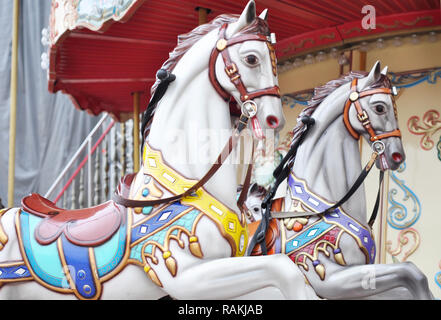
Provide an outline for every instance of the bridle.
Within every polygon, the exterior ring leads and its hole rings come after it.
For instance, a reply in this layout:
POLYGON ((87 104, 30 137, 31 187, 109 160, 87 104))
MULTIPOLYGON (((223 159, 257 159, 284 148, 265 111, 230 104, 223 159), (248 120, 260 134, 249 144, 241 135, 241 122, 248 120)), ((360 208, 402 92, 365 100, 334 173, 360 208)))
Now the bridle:
MULTIPOLYGON (((228 52, 228 47, 251 40, 266 42, 270 51, 273 73, 276 77, 276 60, 274 50, 272 46, 273 38, 260 34, 239 34, 229 39, 226 38, 226 31, 229 24, 224 24, 219 30, 219 37, 211 53, 209 61, 209 79, 217 93, 225 100, 227 101, 231 98, 231 94, 224 90, 217 79, 216 74, 216 61, 220 53, 225 66, 224 70, 227 75, 240 94, 241 112, 238 124, 215 162, 205 175, 196 183, 191 187, 181 194, 165 198, 153 200, 136 200, 125 198, 117 193, 113 194, 113 200, 119 204, 128 207, 139 207, 152 206, 160 204, 173 202, 189 196, 205 184, 217 171, 235 147, 244 128, 248 125, 248 120, 257 115, 257 106, 253 99, 267 95, 280 98, 280 91, 278 86, 263 89, 249 92, 243 83, 236 63, 232 61, 228 52)), ((168 87, 169 83, 175 80, 175 76, 168 71, 162 69, 158 71, 157 75, 160 82, 151 99, 147 108, 146 113, 150 112, 156 105, 165 93, 168 87)), ((241 193, 236 203, 243 214, 247 211, 245 203, 250 183, 252 170, 252 161, 250 161, 241 193)))
POLYGON ((218 55, 220 54, 223 60, 225 67, 225 72, 240 94, 240 101, 242 104, 246 102, 265 95, 275 96, 280 98, 280 90, 278 86, 263 89, 250 92, 248 91, 243 83, 236 63, 232 61, 227 48, 237 44, 252 40, 257 41, 262 41, 267 43, 269 49, 272 62, 273 75, 276 76, 276 63, 274 50, 271 39, 264 35, 260 34, 239 34, 230 39, 226 39, 227 24, 223 24, 219 31, 219 37, 212 51, 209 62, 209 77, 210 81, 217 92, 222 98, 226 100, 230 99, 230 94, 222 88, 216 76, 215 67, 218 55))
POLYGON ((343 115, 343 120, 346 128, 352 137, 357 140, 361 137, 355 130, 352 126, 349 120, 349 112, 352 105, 355 107, 357 114, 357 118, 364 128, 368 133, 370 137, 370 142, 380 141, 383 139, 390 137, 401 137, 401 132, 398 128, 392 131, 386 132, 382 134, 376 134, 372 126, 368 115, 366 111, 362 107, 360 103, 360 99, 364 97, 370 96, 376 94, 391 94, 393 103, 395 117, 397 120, 397 114, 395 100, 394 98, 397 94, 395 87, 389 88, 380 88, 370 89, 362 91, 358 91, 357 88, 358 79, 356 78, 351 81, 351 92, 348 99, 345 104, 343 115))
MULTIPOLYGON (((268 253, 265 242, 265 237, 270 218, 285 218, 300 217, 316 215, 323 215, 332 212, 343 204, 356 192, 367 176, 378 157, 384 156, 385 146, 383 139, 391 137, 401 137, 401 133, 398 128, 394 130, 380 134, 376 133, 372 126, 368 115, 361 105, 359 99, 376 94, 391 94, 395 117, 398 121, 395 99, 397 92, 395 87, 389 88, 369 88, 363 91, 357 91, 358 78, 354 78, 351 83, 351 92, 348 99, 345 104, 343 114, 344 125, 352 137, 357 140, 360 138, 360 134, 356 132, 349 120, 349 111, 352 105, 356 107, 357 118, 369 135, 373 151, 369 161, 347 193, 335 204, 322 212, 271 212, 272 200, 281 182, 285 180, 289 174, 299 146, 303 141, 306 135, 315 123, 313 117, 305 116, 300 120, 304 123, 304 128, 298 139, 273 173, 276 180, 271 189, 270 189, 262 203, 262 219, 248 247, 248 255, 251 255, 252 251, 257 244, 260 244, 264 255, 268 253)), ((380 170, 379 181, 379 186, 376 201, 369 220, 368 225, 372 228, 378 212, 381 192, 381 187, 384 176, 384 172, 380 170)))

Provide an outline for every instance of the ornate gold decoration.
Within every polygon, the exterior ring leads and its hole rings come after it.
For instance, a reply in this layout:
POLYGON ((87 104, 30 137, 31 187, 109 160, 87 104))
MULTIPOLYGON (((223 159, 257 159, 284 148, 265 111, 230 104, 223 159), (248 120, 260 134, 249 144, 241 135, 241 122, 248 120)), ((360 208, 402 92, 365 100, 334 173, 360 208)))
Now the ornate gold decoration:
POLYGON ((163 257, 165 260, 166 265, 172 276, 175 276, 177 272, 177 265, 176 261, 172 256, 170 251, 166 251, 163 253, 163 257))
POLYGON ((200 245, 196 236, 193 236, 189 238, 190 245, 189 243, 189 247, 190 251, 194 256, 201 258, 203 257, 202 251, 200 245))
POLYGON ((148 263, 144 265, 144 270, 146 273, 155 284, 160 287, 164 287, 163 286, 156 273, 151 267, 148 263))
POLYGON ((344 266, 345 264, 346 266, 346 263, 344 259, 343 255, 340 251, 339 253, 335 253, 334 256, 335 261, 340 265, 344 266))
POLYGON ((409 256, 413 254, 418 248, 420 244, 420 236, 417 230, 413 228, 408 228, 400 231, 397 238, 398 242, 396 249, 392 249, 392 241, 388 240, 386 243, 386 248, 387 252, 391 255, 394 262, 403 262, 407 260, 409 256), (404 247, 409 244, 409 239, 408 235, 411 235, 413 239, 413 244, 411 244, 410 249, 406 251, 402 251, 404 247), (403 253, 402 259, 399 261, 398 256, 403 253))
MULTIPOLYGON (((206 216, 216 223, 221 233, 231 246, 233 256, 244 256, 248 241, 248 235, 245 217, 243 214, 240 216, 220 202, 202 187, 195 191, 193 195, 186 197, 181 200, 182 204, 198 209, 206 216)), ((162 186, 174 194, 182 194, 198 181, 183 178, 178 172, 167 166, 163 160, 160 152, 152 149, 146 142, 143 153, 144 173, 150 175, 162 186)), ((194 236, 195 230, 190 234, 189 237, 194 236)), ((168 231, 174 231, 174 227, 168 231)), ((187 232, 184 228, 181 232, 187 232)))
POLYGON ((303 39, 296 45, 292 43, 289 44, 286 48, 282 49, 283 54, 286 54, 292 51, 303 48, 307 42, 310 42, 312 44, 316 43, 315 42, 313 38, 306 38, 304 39, 303 39))
POLYGON ((321 40, 326 39, 335 39, 336 36, 334 32, 333 32, 329 34, 324 34, 320 35, 319 39, 321 40))
POLYGON ((346 30, 342 30, 342 32, 345 34, 349 34, 355 31, 358 31, 356 32, 361 33, 361 28, 357 27, 354 27, 346 30))
POLYGON ((226 48, 227 44, 227 40, 223 39, 219 39, 216 44, 216 46, 217 50, 222 51, 226 48))
POLYGON ((325 276, 325 267, 321 264, 319 264, 314 267, 321 280, 324 280, 325 276))
POLYGON ((357 92, 352 92, 349 97, 349 99, 353 102, 357 100, 358 100, 359 96, 359 93, 357 92))
POLYGON ((404 21, 400 22, 404 25, 409 26, 413 26, 417 24, 419 22, 423 20, 427 20, 430 23, 434 22, 433 21, 433 17, 431 16, 418 16, 414 21, 406 22, 404 21))
POLYGON ((420 145, 424 150, 429 150, 433 148, 434 142, 431 138, 437 131, 441 129, 441 121, 439 112, 433 109, 426 112, 423 116, 421 125, 420 123, 420 119, 418 116, 414 116, 410 117, 407 124, 408 125, 408 129, 412 134, 419 135, 424 136, 421 138, 420 145))
MULTIPOLYGON (((190 252, 195 256, 202 259, 203 255, 197 237, 182 226, 177 225, 170 228, 168 230, 164 240, 164 244, 162 245, 153 240, 146 241, 142 247, 141 252, 144 252, 143 257, 143 262, 144 266, 149 265, 146 258, 149 258, 154 264, 158 264, 158 260, 156 257, 156 250, 160 250, 162 252, 162 256, 168 269, 172 276, 175 276, 177 272, 177 263, 170 250, 170 240, 176 240, 180 248, 185 248, 185 243, 182 239, 183 234, 187 235, 189 239, 189 244, 190 252), (151 253, 147 253, 145 249, 150 245, 153 247, 151 253), (177 229, 177 235, 173 234, 177 229)), ((189 208, 181 213, 178 217, 182 217, 183 216, 193 209, 189 208)), ((131 244, 132 247, 145 239, 141 238, 131 244)), ((197 222, 203 214, 201 213, 197 219, 193 227, 195 229, 197 225, 197 222)), ((153 276, 150 272, 149 276, 153 276)), ((163 228, 168 226, 166 224, 163 228)), ((196 230, 192 230, 193 233, 196 230)))
MULTIPOLYGON (((300 217, 298 218, 287 218, 283 219, 284 224, 285 226, 288 230, 292 230, 296 222, 299 224, 303 225, 303 226, 307 224, 308 223, 308 219, 306 218, 300 217)), ((295 229, 294 231, 296 231, 295 229)))
MULTIPOLYGON (((386 30, 396 29, 400 27, 401 25, 409 27, 414 26, 419 22, 425 20, 426 20, 430 23, 434 22, 433 21, 433 17, 431 16, 419 16, 415 19, 407 22, 407 21, 396 20, 395 19, 393 24, 387 24, 377 23, 376 26, 386 30)), ((356 31, 361 34, 362 30, 360 27, 353 27, 353 28, 342 30, 343 34, 349 34, 355 31, 356 31)), ((367 30, 371 32, 371 29, 367 30)))
MULTIPOLYGON (((159 199, 163 196, 163 191, 156 185, 155 180, 150 178, 146 184, 144 181, 144 184, 140 186, 140 187, 133 197, 133 199, 140 200, 152 200, 159 199), (149 191, 147 196, 143 196, 143 190, 147 188, 149 191)), ((138 214, 142 213, 142 207, 136 207, 134 208, 129 208, 129 210, 133 210, 135 212, 134 213, 138 214)))

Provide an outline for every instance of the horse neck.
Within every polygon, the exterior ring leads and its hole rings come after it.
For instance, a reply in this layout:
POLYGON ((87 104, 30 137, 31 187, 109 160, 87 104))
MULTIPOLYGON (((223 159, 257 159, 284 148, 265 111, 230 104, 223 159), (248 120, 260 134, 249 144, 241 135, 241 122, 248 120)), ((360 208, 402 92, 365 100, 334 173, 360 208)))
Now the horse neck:
MULTIPOLYGON (((148 138, 148 142, 151 147, 161 152, 164 160, 167 164, 186 178, 197 180, 201 179, 211 167, 231 135, 231 122, 228 105, 217 93, 209 81, 208 73, 209 57, 216 40, 215 33, 212 32, 196 43, 180 60, 172 72, 176 75, 176 80, 172 83, 157 108, 148 138), (193 67, 190 72, 189 66, 193 67)), ((236 165, 229 163, 229 158, 216 173, 203 187, 220 201, 238 213, 236 202, 236 165)))
MULTIPOLYGON (((358 141, 351 137, 344 125, 342 117, 343 106, 349 96, 343 92, 349 92, 349 86, 345 85, 335 91, 325 99, 312 115, 316 123, 305 140, 299 148, 293 169, 294 175, 306 181, 309 189, 317 195, 332 203, 336 203, 344 196, 354 183, 361 171, 361 162, 358 141)), ((361 223, 366 224, 366 205, 364 188, 363 184, 347 202, 342 205, 343 210, 361 223)))

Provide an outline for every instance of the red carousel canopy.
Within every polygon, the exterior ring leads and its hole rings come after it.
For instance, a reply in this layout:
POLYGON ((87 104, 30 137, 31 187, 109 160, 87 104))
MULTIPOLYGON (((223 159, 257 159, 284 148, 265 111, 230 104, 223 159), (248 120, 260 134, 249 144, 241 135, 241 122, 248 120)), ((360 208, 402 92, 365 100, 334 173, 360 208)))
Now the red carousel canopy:
MULTIPOLYGON (((146 107, 150 88, 154 81, 156 72, 168 57, 168 53, 175 47, 178 35, 190 31, 199 24, 197 7, 208 8, 207 22, 222 13, 241 13, 248 0, 114 0, 53 0, 50 24, 48 87, 50 92, 63 91, 71 96, 75 106, 96 115, 105 110, 121 121, 133 110, 132 92, 141 92, 141 112, 146 107)), ((268 22, 278 41, 276 51, 279 61, 322 48, 358 42, 362 39, 427 30, 439 29, 441 25, 440 0, 315 0, 256 0, 258 13, 267 7, 269 11, 268 22), (364 30, 360 24, 364 15, 360 9, 367 4, 374 6, 376 11, 376 29, 364 30)))

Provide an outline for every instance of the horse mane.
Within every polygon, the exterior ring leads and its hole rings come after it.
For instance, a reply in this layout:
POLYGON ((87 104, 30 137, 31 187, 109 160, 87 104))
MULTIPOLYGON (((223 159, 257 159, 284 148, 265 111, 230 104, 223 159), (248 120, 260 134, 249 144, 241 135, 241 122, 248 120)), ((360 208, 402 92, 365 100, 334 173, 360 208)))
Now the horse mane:
MULTIPOLYGON (((210 22, 199 26, 187 33, 178 36, 177 45, 172 52, 169 53, 169 57, 160 68, 171 72, 179 61, 192 46, 204 36, 213 30, 220 27, 225 23, 229 24, 237 21, 240 15, 234 14, 223 14, 218 16, 210 22)), ((240 30, 239 34, 264 34, 268 36, 270 35, 269 27, 266 21, 258 17, 257 17, 252 23, 240 30)), ((151 111, 147 109, 143 117, 143 123, 142 127, 143 131, 143 138, 147 134, 157 106, 154 106, 151 111)), ((157 79, 151 88, 151 96, 153 96, 160 81, 161 80, 157 79)))
MULTIPOLYGON (((322 102, 334 91, 340 87, 356 78, 360 79, 366 77, 368 74, 368 72, 360 71, 352 71, 336 79, 332 80, 321 86, 315 88, 313 96, 308 102, 308 106, 304 108, 297 118, 300 119, 304 116, 312 116, 315 111, 322 102)), ((382 74, 378 81, 372 84, 368 89, 370 89, 382 87, 391 88, 391 81, 387 76, 382 74)), ((300 137, 300 135, 303 130, 304 125, 302 121, 298 121, 296 125, 293 130, 293 138, 291 144, 292 146, 300 137)))

